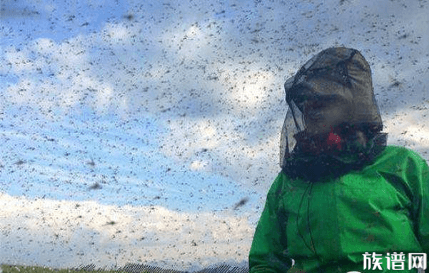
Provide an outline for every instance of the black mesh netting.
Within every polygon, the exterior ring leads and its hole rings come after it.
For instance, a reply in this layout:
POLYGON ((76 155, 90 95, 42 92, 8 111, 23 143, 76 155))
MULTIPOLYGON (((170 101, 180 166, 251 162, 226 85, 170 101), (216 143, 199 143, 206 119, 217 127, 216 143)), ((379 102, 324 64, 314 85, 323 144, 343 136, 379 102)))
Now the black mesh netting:
POLYGON ((324 50, 309 60, 296 74, 285 83, 286 100, 288 105, 288 109, 282 130, 280 145, 280 164, 284 172, 291 177, 314 181, 320 180, 327 176, 337 176, 371 162, 386 144, 386 134, 381 133, 383 126, 379 110, 376 102, 372 83, 371 70, 369 65, 360 52, 354 49, 339 47, 324 50))

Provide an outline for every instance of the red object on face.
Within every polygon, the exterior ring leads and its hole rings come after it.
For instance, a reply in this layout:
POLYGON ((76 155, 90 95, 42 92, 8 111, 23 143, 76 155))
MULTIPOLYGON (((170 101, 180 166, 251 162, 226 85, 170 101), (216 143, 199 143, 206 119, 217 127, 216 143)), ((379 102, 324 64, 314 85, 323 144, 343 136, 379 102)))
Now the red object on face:
POLYGON ((330 146, 337 145, 337 148, 340 149, 341 149, 341 144, 342 140, 341 140, 340 136, 333 132, 333 128, 331 126, 331 130, 328 136, 327 143, 330 146))

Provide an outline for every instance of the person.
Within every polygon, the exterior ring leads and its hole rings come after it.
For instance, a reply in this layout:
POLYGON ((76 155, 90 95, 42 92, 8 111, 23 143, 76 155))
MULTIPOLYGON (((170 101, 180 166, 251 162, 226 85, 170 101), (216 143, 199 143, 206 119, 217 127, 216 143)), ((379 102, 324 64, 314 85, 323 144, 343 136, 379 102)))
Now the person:
POLYGON ((425 268, 429 244, 429 169, 427 163, 415 152, 403 147, 387 145, 387 134, 382 132, 383 126, 373 89, 370 66, 359 51, 351 48, 337 47, 324 50, 312 58, 291 78, 285 84, 286 98, 288 109, 282 131, 280 145, 280 164, 282 169, 269 190, 263 212, 257 225, 249 255, 249 273, 268 272, 352 272, 417 272, 417 268, 425 268))

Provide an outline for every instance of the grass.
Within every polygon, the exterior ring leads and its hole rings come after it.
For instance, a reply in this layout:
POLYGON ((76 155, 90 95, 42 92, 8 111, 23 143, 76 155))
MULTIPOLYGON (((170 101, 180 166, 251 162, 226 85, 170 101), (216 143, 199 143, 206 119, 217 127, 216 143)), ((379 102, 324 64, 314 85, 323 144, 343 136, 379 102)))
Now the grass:
MULTIPOLYGON (((8 265, 0 265, 0 273, 89 273, 87 272, 94 273, 187 273, 184 271, 179 271, 171 269, 164 269, 156 267, 146 265, 132 264, 127 264, 125 267, 114 270, 95 269, 94 265, 91 265, 81 268, 57 269, 48 267, 32 266, 8 265)), ((246 268, 242 268, 226 265, 221 265, 214 268, 206 268, 194 273, 223 273, 227 272, 244 273, 248 273, 248 270, 246 268)), ((287 272, 290 273, 303 273, 300 271, 292 271, 287 272)))
MULTIPOLYGON (((74 269, 55 269, 47 267, 28 266, 10 265, 0 265, 0 273, 85 273, 90 272, 111 273, 126 273, 126 271, 122 270, 96 270, 74 269)), ((140 273, 149 273, 145 271, 140 273)))

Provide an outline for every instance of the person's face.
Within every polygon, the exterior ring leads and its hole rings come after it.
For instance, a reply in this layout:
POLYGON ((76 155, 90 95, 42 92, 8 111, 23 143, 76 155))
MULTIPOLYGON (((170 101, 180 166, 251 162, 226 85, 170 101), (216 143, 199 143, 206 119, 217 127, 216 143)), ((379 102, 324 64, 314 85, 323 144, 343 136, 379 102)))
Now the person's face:
POLYGON ((323 100, 307 100, 304 104, 303 113, 305 124, 306 129, 309 135, 316 135, 328 133, 345 120, 348 112, 347 105, 346 103, 338 99, 325 99, 323 100))

